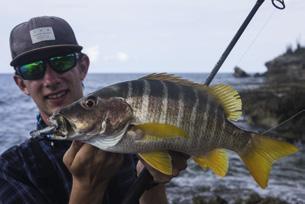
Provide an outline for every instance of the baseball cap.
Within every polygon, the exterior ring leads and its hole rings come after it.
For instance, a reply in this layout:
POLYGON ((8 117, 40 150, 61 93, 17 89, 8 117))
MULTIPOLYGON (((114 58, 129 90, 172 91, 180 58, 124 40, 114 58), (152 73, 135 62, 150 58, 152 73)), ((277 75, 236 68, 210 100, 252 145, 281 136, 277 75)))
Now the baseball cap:
POLYGON ((16 66, 24 63, 28 63, 40 59, 50 57, 55 55, 68 53, 71 52, 79 52, 83 49, 78 43, 72 28, 64 19, 58 17, 50 16, 42 16, 40 17, 35 17, 26 22, 21 23, 13 28, 10 34, 10 45, 12 60, 10 64, 12 66, 16 66))

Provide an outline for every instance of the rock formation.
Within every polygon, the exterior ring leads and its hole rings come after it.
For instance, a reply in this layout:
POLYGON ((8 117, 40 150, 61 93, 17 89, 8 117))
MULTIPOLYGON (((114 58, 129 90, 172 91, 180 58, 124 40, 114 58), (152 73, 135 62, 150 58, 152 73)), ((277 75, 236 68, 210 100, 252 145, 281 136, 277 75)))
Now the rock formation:
POLYGON ((240 78, 249 77, 250 75, 244 71, 244 70, 237 66, 234 68, 234 74, 232 74, 236 77, 240 78))
POLYGON ((280 125, 284 121, 293 116, 300 111, 300 113, 286 123, 275 129, 274 134, 282 136, 288 140, 300 140, 305 143, 305 48, 298 46, 296 50, 289 49, 286 53, 266 63, 267 69, 265 82, 259 89, 245 90, 241 92, 244 108, 244 113, 248 121, 255 126, 260 126, 266 129, 280 125))

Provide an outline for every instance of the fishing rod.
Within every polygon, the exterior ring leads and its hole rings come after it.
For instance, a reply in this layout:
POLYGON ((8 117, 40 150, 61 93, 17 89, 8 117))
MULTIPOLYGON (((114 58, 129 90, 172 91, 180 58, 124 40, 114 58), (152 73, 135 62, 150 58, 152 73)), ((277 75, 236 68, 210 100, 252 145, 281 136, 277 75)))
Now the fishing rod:
MULTIPOLYGON (((241 36, 244 31, 261 5, 262 5, 265 0, 258 0, 243 23, 233 38, 230 43, 227 47, 211 72, 205 82, 205 85, 209 85, 215 76, 226 59, 241 36)), ((285 5, 284 0, 271 0, 273 5, 277 8, 280 9, 285 9, 285 5)))
MULTIPOLYGON (((131 186, 126 194, 126 195, 122 203, 123 204, 137 204, 139 201, 139 199, 144 192, 152 187, 156 185, 156 184, 153 180, 153 178, 147 169, 148 168, 144 168, 136 180, 131 186)), ((204 84, 209 85, 230 53, 233 48, 248 25, 257 11, 264 2, 266 0, 257 0, 256 4, 254 6, 235 35, 218 61, 206 80, 204 84)), ((285 5, 284 0, 271 0, 273 6, 277 8, 278 9, 285 9, 285 5)))

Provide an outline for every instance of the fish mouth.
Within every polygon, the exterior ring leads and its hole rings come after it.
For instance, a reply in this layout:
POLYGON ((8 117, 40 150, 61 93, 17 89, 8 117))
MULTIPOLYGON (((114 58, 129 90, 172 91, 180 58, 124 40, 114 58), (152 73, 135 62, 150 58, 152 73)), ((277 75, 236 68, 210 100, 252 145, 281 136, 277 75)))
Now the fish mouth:
POLYGON ((64 140, 69 138, 69 136, 73 134, 76 131, 74 131, 76 128, 74 124, 69 121, 69 119, 58 113, 53 115, 49 118, 49 122, 53 125, 57 127, 54 132, 52 139, 64 140))

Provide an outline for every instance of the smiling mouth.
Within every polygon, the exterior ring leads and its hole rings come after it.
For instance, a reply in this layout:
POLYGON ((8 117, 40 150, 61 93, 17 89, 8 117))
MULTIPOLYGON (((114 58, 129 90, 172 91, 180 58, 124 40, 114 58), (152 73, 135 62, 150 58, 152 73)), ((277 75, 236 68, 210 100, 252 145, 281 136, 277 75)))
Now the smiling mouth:
POLYGON ((61 91, 56 93, 45 96, 46 99, 54 100, 63 98, 66 94, 67 96, 68 90, 64 90, 66 91, 61 91))

